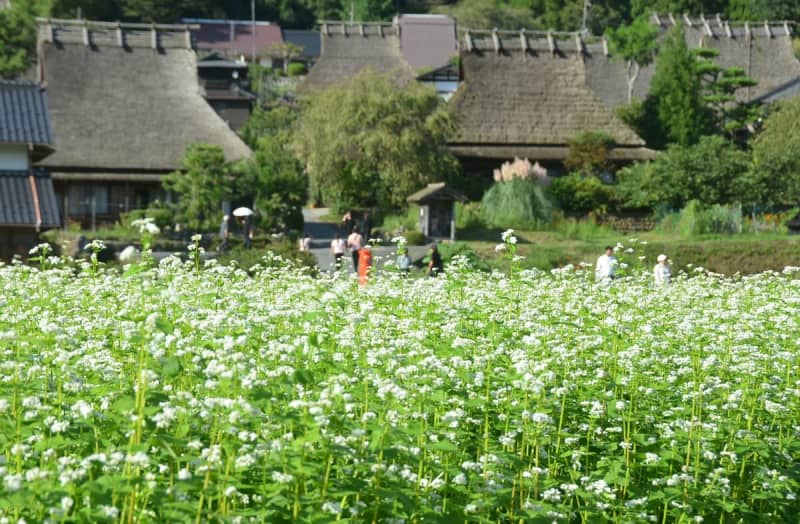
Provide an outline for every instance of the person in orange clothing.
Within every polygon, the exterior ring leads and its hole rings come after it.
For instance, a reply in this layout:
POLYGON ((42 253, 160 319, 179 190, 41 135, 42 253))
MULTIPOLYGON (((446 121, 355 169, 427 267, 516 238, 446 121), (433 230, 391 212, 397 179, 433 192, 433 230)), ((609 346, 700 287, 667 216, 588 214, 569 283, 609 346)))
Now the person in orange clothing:
POLYGON ((364 246, 358 253, 358 264, 359 284, 362 286, 366 285, 372 262, 372 254, 370 246, 364 246))

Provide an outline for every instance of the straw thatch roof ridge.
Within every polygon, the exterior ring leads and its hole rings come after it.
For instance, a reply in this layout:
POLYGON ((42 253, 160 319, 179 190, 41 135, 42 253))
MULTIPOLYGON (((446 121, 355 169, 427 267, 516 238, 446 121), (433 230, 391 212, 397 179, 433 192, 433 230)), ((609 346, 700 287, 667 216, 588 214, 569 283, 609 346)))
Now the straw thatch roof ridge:
POLYGON ((518 31, 502 30, 479 30, 467 29, 463 31, 462 48, 465 52, 514 52, 535 53, 540 52, 563 53, 596 54, 609 54, 607 40, 603 37, 592 37, 580 32, 567 32, 528 30, 524 28, 518 31))
POLYGON ((787 20, 735 21, 725 19, 719 14, 706 16, 702 14, 697 16, 692 16, 685 13, 676 15, 671 13, 663 14, 655 14, 650 15, 650 22, 665 30, 681 23, 686 29, 697 29, 709 36, 719 38, 740 38, 744 37, 753 38, 773 38, 779 36, 792 36, 795 22, 787 20))
POLYGON ((150 48, 161 49, 194 47, 191 31, 197 30, 200 26, 187 24, 149 24, 93 21, 82 19, 66 19, 36 18, 39 43, 80 44, 91 46, 113 46, 129 48, 150 48))
POLYGON ((202 98, 198 81, 196 56, 193 50, 184 48, 163 49, 125 48, 114 46, 90 46, 74 43, 44 43, 39 48, 39 68, 47 88, 49 110, 55 137, 56 152, 41 163, 56 170, 119 170, 168 172, 180 168, 187 147, 196 142, 220 145, 229 161, 248 157, 252 152, 202 98))

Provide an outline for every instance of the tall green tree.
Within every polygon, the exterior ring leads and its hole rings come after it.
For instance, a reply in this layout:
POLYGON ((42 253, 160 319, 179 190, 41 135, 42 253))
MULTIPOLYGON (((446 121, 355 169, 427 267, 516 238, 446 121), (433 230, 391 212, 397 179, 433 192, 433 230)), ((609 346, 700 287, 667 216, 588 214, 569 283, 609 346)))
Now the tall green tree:
POLYGON ((797 205, 800 200, 800 97, 780 102, 772 107, 771 112, 764 122, 762 131, 752 143, 753 168, 750 175, 762 203, 781 205, 797 205))
POLYGON ((457 162, 445 148, 446 137, 454 130, 453 121, 434 91, 414 82, 399 87, 390 75, 381 75, 369 70, 365 70, 346 82, 311 95, 296 125, 293 142, 294 151, 309 173, 313 196, 336 208, 378 206, 385 209, 405 206, 405 198, 431 181, 444 179, 457 171, 457 162))
POLYGON ((627 89, 627 97, 628 103, 632 103, 634 87, 642 67, 649 65, 654 59, 658 44, 658 29, 646 17, 641 16, 628 25, 624 25, 609 29, 606 34, 609 41, 612 53, 626 61, 627 89))
POLYGON ((677 24, 667 33, 656 60, 656 69, 652 80, 649 94, 645 103, 649 114, 657 119, 660 136, 648 137, 648 142, 657 147, 664 147, 668 142, 685 146, 696 143, 700 137, 709 132, 711 128, 710 113, 703 99, 703 88, 697 58, 689 49, 686 43, 683 25, 677 24))
POLYGON ((299 230, 303 227, 302 207, 308 200, 308 179, 301 164, 293 155, 289 148, 293 124, 298 116, 298 110, 285 106, 280 106, 270 109, 257 109, 251 116, 241 132, 242 137, 254 152, 253 157, 241 165, 237 170, 235 199, 250 198, 258 214, 259 225, 270 231, 299 230))
POLYGON ((205 144, 192 144, 187 150, 182 163, 182 170, 167 175, 163 181, 164 188, 175 193, 178 197, 176 204, 176 217, 190 230, 197 231, 206 229, 217 223, 220 216, 222 202, 233 198, 234 182, 230 167, 225 161, 224 152, 220 146, 205 144))
POLYGON ((35 5, 28 1, 17 1, 12 4, 10 8, 0 10, 0 78, 12 78, 26 70, 34 60, 34 53, 36 42, 36 31, 35 20, 36 12, 35 5))

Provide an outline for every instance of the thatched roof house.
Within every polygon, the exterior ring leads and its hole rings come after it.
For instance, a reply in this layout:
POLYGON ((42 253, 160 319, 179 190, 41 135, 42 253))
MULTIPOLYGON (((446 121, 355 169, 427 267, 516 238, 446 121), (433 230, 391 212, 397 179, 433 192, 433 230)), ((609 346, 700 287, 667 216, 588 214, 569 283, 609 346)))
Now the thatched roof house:
POLYGON ((362 69, 369 68, 378 73, 393 73, 400 82, 413 80, 416 76, 413 69, 403 57, 400 46, 399 30, 397 25, 384 23, 363 23, 321 22, 321 56, 300 86, 301 92, 306 92, 323 89, 353 77, 362 69))
MULTIPOLYGON (((800 63, 795 56, 793 46, 794 23, 785 21, 735 22, 725 20, 718 16, 710 18, 668 14, 651 16, 651 22, 661 30, 662 37, 669 29, 678 24, 684 27, 686 43, 690 49, 705 48, 716 49, 720 54, 713 60, 722 68, 741 67, 746 74, 757 81, 757 85, 742 89, 739 95, 742 102, 771 101, 792 96, 796 90, 786 88, 800 79, 800 63)), ((626 73, 624 59, 606 53, 591 53, 585 63, 589 85, 603 102, 613 107, 627 103, 626 73)), ((633 95, 635 99, 643 99, 647 94, 655 69, 655 63, 641 69, 635 84, 633 95)))
POLYGON ((626 161, 648 158, 654 153, 644 147, 644 141, 620 120, 594 93, 587 82, 586 63, 590 50, 579 35, 542 35, 523 32, 474 32, 466 31, 461 56, 463 82, 451 101, 460 129, 457 137, 450 142, 450 150, 461 159, 467 172, 474 168, 481 171, 515 157, 522 157, 552 166, 560 164, 566 157, 570 140, 584 131, 602 132, 612 137, 617 146, 611 151, 612 159, 626 161))
POLYGON ((197 63, 190 32, 192 26, 171 26, 47 20, 39 19, 38 73, 48 92, 49 108, 56 140, 56 152, 38 164, 49 169, 57 185, 56 189, 62 199, 65 216, 114 216, 120 212, 164 197, 159 185, 162 176, 180 168, 187 147, 198 142, 220 145, 229 161, 250 156, 250 150, 204 100, 198 82, 197 63))

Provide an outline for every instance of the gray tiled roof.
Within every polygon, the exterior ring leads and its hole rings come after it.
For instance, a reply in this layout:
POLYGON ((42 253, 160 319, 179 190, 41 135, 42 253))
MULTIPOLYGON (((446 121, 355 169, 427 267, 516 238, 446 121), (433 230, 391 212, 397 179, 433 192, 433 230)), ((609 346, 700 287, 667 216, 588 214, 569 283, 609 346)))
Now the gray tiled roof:
POLYGON ((283 38, 285 42, 294 44, 302 48, 301 55, 305 57, 315 59, 319 57, 321 53, 321 37, 319 31, 303 30, 283 30, 283 38))
POLYGON ((58 208, 51 178, 45 172, 39 171, 0 171, 0 226, 5 226, 58 227, 60 223, 58 208), (38 217, 37 214, 37 198, 38 200, 38 217), (36 192, 34 198, 34 187, 36 192))
POLYGON ((47 110, 47 102, 45 93, 36 83, 25 81, 0 81, 0 143, 8 143, 31 144, 42 146, 49 146, 53 144, 53 138, 47 110))

